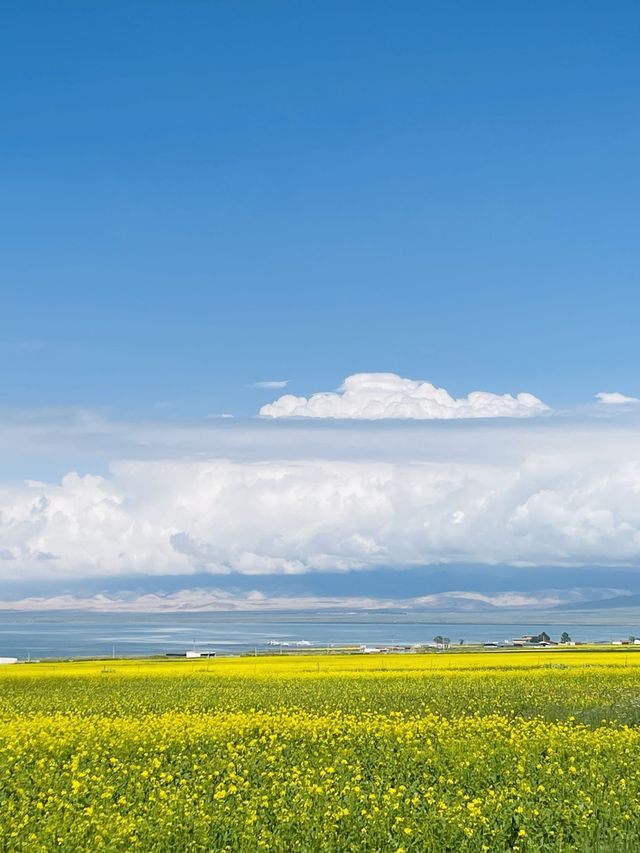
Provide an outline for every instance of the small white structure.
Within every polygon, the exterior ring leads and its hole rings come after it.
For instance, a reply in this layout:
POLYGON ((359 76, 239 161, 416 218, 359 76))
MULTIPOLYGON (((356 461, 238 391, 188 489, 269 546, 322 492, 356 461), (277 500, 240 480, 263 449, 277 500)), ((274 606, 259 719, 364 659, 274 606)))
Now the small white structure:
POLYGON ((14 657, 0 657, 0 665, 3 664, 14 664, 18 662, 18 658, 14 657))
POLYGON ((207 658, 215 656, 215 652, 207 651, 188 650, 186 653, 186 658, 207 658))

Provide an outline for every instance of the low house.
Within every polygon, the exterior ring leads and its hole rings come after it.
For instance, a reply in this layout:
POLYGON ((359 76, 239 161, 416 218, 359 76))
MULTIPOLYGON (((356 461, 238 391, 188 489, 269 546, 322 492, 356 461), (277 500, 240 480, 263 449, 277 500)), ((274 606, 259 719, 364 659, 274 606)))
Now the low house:
POLYGON ((514 646, 522 646, 526 645, 531 644, 534 638, 533 635, 524 635, 520 637, 512 638, 511 643, 514 646))
POLYGON ((213 651, 204 651, 188 650, 190 651, 170 652, 166 652, 166 657, 172 657, 187 658, 191 659, 196 658, 208 658, 215 657, 216 653, 213 651))

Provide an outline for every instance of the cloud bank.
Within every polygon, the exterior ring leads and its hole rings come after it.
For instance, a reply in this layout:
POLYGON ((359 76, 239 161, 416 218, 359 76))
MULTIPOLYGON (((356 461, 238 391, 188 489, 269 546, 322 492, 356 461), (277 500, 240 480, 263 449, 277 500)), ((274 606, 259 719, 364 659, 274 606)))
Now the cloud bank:
POLYGON ((498 395, 488 392, 476 391, 463 398, 454 398, 447 391, 428 382, 406 379, 392 373, 360 373, 348 376, 338 392, 317 393, 308 398, 286 394, 260 409, 259 416, 274 418, 321 418, 370 420, 391 419, 416 419, 420 420, 513 417, 517 418, 528 417, 550 411, 540 399, 528 393, 498 395))
MULTIPOLYGON (((529 435, 524 447, 510 440, 515 428, 488 432, 489 439, 499 441, 493 457, 402 461, 307 459, 275 461, 193 460, 133 460, 114 463, 108 476, 68 474, 58 483, 27 481, 0 484, 0 578, 18 581, 46 579, 241 573, 249 575, 284 574, 462 563, 467 564, 539 566, 611 565, 636 567, 640 561, 640 440, 634 428, 618 434, 604 428, 584 442, 579 428, 568 429, 552 441, 546 428, 529 435)), ((456 435, 459 446, 476 437, 476 429, 456 435)), ((393 430, 384 434, 402 440, 393 430)))

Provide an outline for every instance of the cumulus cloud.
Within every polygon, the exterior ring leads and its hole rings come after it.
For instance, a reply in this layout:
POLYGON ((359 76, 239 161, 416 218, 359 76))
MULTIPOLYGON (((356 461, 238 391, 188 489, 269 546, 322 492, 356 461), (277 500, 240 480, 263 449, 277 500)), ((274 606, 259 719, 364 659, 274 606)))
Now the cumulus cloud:
MULTIPOLYGON (((487 432, 488 440, 495 445, 492 456, 477 448, 478 431, 467 427, 456 435, 456 445, 470 444, 471 450, 441 460, 421 458, 400 461, 324 459, 237 461, 224 459, 123 461, 113 464, 108 476, 68 474, 58 483, 28 481, 0 484, 0 577, 17 581, 137 575, 244 574, 283 574, 460 563, 555 566, 598 565, 636 566, 640 560, 640 441, 636 429, 591 431, 587 441, 580 427, 565 427, 562 436, 545 428, 529 432, 523 445, 510 440, 518 425, 487 432)), ((401 443, 403 431, 389 430, 384 434, 401 443)))
POLYGON ((286 387, 289 383, 291 381, 287 379, 285 380, 265 380, 259 381, 252 383, 251 387, 258 389, 278 389, 286 387))
POLYGON ((637 398, 625 395, 619 392, 599 392, 596 396, 599 402, 600 403, 606 405, 617 405, 636 404, 640 403, 640 398, 637 398))
POLYGON ((527 393, 498 395, 489 392, 475 391, 462 398, 454 398, 447 391, 428 382, 406 379, 392 373, 361 373, 348 376, 338 392, 317 393, 308 398, 287 394, 260 408, 259 416, 274 418, 321 418, 374 420, 385 419, 417 419, 421 420, 511 417, 530 417, 550 410, 539 398, 527 393))

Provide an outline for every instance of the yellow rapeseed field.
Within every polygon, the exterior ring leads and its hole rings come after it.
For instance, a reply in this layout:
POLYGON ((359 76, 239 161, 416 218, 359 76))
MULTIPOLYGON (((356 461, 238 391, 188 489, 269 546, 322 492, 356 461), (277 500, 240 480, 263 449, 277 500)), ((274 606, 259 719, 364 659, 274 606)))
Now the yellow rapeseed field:
POLYGON ((565 650, 383 656, 342 655, 174 661, 125 661, 14 665, 0 669, 0 850, 7 851, 147 850, 152 851, 411 851, 523 851, 640 851, 640 653, 631 648, 617 651, 565 650))

